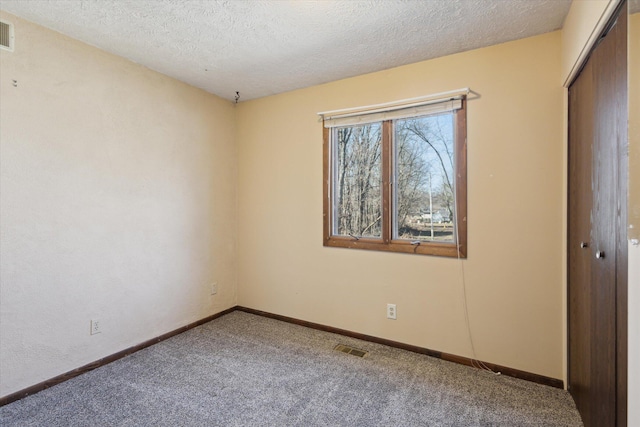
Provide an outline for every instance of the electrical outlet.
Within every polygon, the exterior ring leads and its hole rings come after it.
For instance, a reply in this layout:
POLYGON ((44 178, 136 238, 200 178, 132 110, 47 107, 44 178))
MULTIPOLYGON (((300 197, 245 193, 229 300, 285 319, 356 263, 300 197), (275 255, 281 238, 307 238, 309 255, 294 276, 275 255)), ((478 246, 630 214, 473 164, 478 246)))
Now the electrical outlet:
POLYGON ((218 282, 213 282, 211 285, 211 295, 213 295, 217 294, 218 288, 218 282))
POLYGON ((397 316, 396 305, 394 304, 387 304, 387 318, 390 319, 396 320, 397 316))
POLYGON ((96 334, 101 333, 101 324, 100 320, 96 319, 92 319, 91 321, 91 325, 90 334, 92 335, 96 334))

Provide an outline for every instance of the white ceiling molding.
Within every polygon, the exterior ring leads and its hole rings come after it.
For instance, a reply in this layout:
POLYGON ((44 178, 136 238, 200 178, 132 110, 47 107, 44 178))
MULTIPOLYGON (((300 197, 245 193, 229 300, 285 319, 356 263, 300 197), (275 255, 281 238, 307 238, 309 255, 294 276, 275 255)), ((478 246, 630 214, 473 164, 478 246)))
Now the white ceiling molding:
POLYGON ((252 99, 522 38, 560 29, 572 0, 412 0, 230 1, 192 0, 41 0, 37 1, 1 0, 0 9, 123 57, 232 101, 239 90, 242 101, 252 99))

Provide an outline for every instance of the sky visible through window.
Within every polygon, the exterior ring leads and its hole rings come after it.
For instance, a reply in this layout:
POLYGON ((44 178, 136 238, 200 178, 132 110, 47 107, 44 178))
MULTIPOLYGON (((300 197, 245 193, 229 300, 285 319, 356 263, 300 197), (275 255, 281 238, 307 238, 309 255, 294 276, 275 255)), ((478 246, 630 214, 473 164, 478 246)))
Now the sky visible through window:
MULTIPOLYGON (((453 222, 454 218, 454 154, 453 113, 403 119, 394 121, 394 178, 394 238, 416 240, 453 242, 454 236, 453 222)), ((333 231, 334 235, 379 238, 381 234, 382 206, 382 122, 336 128, 336 141, 334 155, 337 160, 333 173, 334 191, 333 196, 334 216, 333 231)))
POLYGON ((455 205, 454 200, 454 153, 453 114, 448 113, 438 115, 397 120, 395 124, 394 146, 396 199, 394 204, 395 226, 394 237, 403 239, 453 242, 454 236, 453 222, 455 205))

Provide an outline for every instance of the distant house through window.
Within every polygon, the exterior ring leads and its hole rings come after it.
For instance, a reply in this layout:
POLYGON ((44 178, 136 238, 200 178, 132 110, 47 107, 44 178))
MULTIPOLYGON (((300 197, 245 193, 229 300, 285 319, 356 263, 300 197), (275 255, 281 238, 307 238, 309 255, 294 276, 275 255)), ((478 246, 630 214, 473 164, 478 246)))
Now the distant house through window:
POLYGON ((329 246, 457 257, 466 257, 466 96, 460 95, 452 98, 395 104, 389 107, 322 113, 324 126, 324 245, 329 246))

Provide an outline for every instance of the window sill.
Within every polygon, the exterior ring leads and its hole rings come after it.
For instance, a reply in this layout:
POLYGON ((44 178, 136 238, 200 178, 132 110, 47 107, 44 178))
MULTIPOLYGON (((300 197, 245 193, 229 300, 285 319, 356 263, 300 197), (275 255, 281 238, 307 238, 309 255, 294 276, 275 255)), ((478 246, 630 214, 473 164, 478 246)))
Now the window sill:
POLYGON ((422 242, 419 244, 413 244, 409 241, 403 240, 393 240, 386 242, 380 239, 366 238, 356 239, 349 237, 332 236, 324 240, 324 247, 331 247, 370 250, 403 253, 425 255, 448 257, 466 259, 466 248, 461 244, 458 252, 455 243, 422 242))

